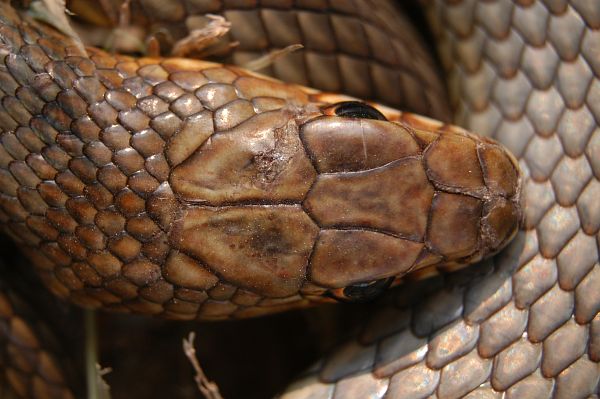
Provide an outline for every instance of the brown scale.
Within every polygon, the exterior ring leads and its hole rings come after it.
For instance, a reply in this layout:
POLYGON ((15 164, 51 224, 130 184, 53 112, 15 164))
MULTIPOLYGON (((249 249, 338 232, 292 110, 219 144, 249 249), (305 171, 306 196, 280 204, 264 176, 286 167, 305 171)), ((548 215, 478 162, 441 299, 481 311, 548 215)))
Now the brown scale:
MULTIPOLYGON (((4 269, 6 265, 2 265, 2 274, 3 280, 0 284, 0 341, 2 348, 0 355, 0 393, 1 397, 17 398, 75 399, 75 393, 72 389, 80 384, 73 384, 71 369, 68 364, 68 360, 61 349, 61 343, 52 333, 49 325, 44 324, 42 315, 33 311, 29 303, 25 302, 21 292, 17 291, 14 287, 9 288, 7 281, 19 284, 15 278, 10 278, 4 269)), ((46 300, 45 309, 51 303, 56 306, 52 299, 40 292, 41 301, 46 300)), ((34 280, 29 280, 30 286, 36 287, 34 280)), ((56 316, 58 312, 49 312, 56 316)))

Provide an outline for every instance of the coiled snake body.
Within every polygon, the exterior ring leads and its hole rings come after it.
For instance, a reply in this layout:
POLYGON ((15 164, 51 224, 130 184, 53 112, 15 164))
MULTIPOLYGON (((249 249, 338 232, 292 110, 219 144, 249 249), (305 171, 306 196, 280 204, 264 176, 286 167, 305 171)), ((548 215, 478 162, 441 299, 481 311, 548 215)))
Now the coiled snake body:
MULTIPOLYGON (((398 282, 407 272, 422 277, 477 261, 501 249, 514 234, 519 216, 517 162, 495 142, 472 136, 462 129, 385 108, 375 109, 336 96, 268 80, 237 68, 183 59, 130 58, 78 47, 75 42, 3 4, 0 27, 5 68, 2 72, 1 214, 8 234, 22 246, 38 248, 25 251, 51 291, 84 306, 160 315, 177 319, 250 317, 332 298, 356 299, 398 282)), ((502 256, 482 266, 468 283, 450 283, 410 308, 386 308, 364 330, 356 343, 349 343, 291 388, 285 397, 459 397, 465 395, 523 397, 584 397, 598 391, 598 310, 600 305, 597 256, 598 207, 592 203, 597 186, 598 116, 598 8, 593 1, 553 4, 473 1, 429 4, 439 42, 446 45, 442 58, 448 69, 460 124, 497 137, 516 154, 526 178, 525 230, 502 256)), ((31 392, 20 383, 22 365, 17 362, 7 377, 21 396, 31 392)), ((363 30, 370 43, 389 23, 373 20, 363 30)), ((39 384, 58 395, 69 393, 56 387, 59 378, 44 377, 39 384)), ((397 99, 385 89, 379 99, 411 107, 410 99, 397 99)), ((300 27, 308 11, 324 12, 315 1, 296 16, 300 27)), ((261 13, 265 20, 289 6, 281 4, 261 13)), ((339 35, 352 30, 335 19, 331 28, 339 35)), ((424 91, 425 104, 436 104, 434 89, 424 91)), ((416 80, 435 81, 435 75, 423 72, 416 80)), ((444 118, 444 105, 434 105, 431 111, 444 118)), ((139 2, 150 14, 156 2, 139 2)), ((347 13, 347 3, 330 7, 347 13)), ((360 45, 339 48, 350 53, 360 45)))

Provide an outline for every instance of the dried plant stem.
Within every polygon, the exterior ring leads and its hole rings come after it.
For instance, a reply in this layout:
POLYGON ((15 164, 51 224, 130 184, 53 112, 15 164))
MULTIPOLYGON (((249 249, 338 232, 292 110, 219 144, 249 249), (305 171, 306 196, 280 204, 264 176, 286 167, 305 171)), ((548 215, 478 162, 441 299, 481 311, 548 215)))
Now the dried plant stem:
POLYGON ((86 372, 87 394, 88 399, 98 399, 98 382, 96 376, 96 366, 98 362, 97 355, 97 334, 95 314, 94 310, 87 309, 84 310, 85 326, 85 356, 86 372))
POLYGON ((190 332, 187 339, 183 338, 183 349, 186 356, 192 364, 196 374, 194 379, 200 391, 206 399, 223 399, 223 398, 219 391, 218 385, 207 378, 201 367, 196 355, 196 351, 194 347, 195 334, 194 332, 190 332))
POLYGON ((87 392, 87 399, 110 399, 110 388, 106 382, 101 377, 112 370, 108 368, 102 369, 98 362, 98 341, 95 310, 87 309, 84 312, 85 346, 85 365, 87 392))
POLYGON ((171 50, 172 56, 184 56, 193 52, 199 52, 216 43, 218 39, 226 34, 231 29, 231 23, 221 16, 220 15, 206 14, 206 18, 208 19, 208 23, 204 28, 192 30, 188 36, 176 42, 171 50))
POLYGON ((258 71, 267 67, 273 64, 276 60, 286 56, 291 53, 301 49, 304 47, 302 44, 292 44, 282 49, 274 50, 263 56, 249 62, 243 65, 244 68, 253 71, 258 71))

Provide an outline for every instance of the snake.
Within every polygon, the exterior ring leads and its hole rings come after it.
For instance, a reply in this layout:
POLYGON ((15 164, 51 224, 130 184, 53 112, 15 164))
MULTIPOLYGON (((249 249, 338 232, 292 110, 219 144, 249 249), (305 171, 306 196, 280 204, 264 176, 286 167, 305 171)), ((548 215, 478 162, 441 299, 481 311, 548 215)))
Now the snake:
MULTIPOLYGON (((312 368, 282 396, 286 398, 399 397, 586 397, 597 394, 599 377, 598 208, 593 199, 598 187, 598 6, 592 2, 439 1, 425 5, 448 79, 455 123, 499 141, 473 135, 462 128, 375 104, 276 81, 236 67, 182 58, 136 58, 78 46, 74 40, 2 2, 0 32, 3 58, 1 124, 2 217, 5 231, 22 249, 52 292, 81 306, 157 315, 177 319, 217 319, 255 316, 324 301, 363 300, 391 287, 389 302, 364 327, 358 336, 312 368), (525 193, 524 220, 519 233, 520 193, 525 193), (503 249, 516 233, 515 241, 496 257, 479 262, 503 249), (479 265, 445 275, 476 261, 479 265)), ((304 27, 307 43, 318 38, 310 17, 322 17, 337 34, 340 57, 332 56, 352 95, 447 119, 433 70, 422 67, 429 56, 418 50, 392 61, 379 59, 395 44, 388 15, 395 15, 389 2, 303 2, 294 13, 286 13, 287 3, 256 11, 252 2, 229 5, 189 1, 187 10, 221 12, 235 23, 240 15, 259 18, 265 29, 280 33, 287 14, 304 27), (400 98, 387 78, 378 93, 365 88, 364 63, 369 79, 410 75, 423 83, 409 98, 400 98), (371 16, 358 39, 349 38, 359 13, 371 16), (368 42, 375 61, 365 58, 361 42, 368 42), (375 48, 375 38, 389 44, 375 48)), ((37 366, 15 356, 5 375, 12 389, 22 397, 34 396, 32 385, 48 396, 73 397, 56 371, 30 377, 37 366), (39 385, 22 382, 32 377, 39 385)), ((296 75, 295 82, 332 91, 331 80, 306 79, 298 68, 276 68, 273 73, 296 75)), ((186 13, 162 14, 158 2, 146 1, 139 4, 157 22, 173 24, 186 13)), ((18 317, 11 322, 22 329, 16 346, 39 347, 32 333, 18 317)), ((304 66, 324 69, 331 60, 305 56, 304 66)), ((13 306, 5 305, 3 319, 11 318, 13 306)), ((242 51, 250 33, 238 35, 242 51)))

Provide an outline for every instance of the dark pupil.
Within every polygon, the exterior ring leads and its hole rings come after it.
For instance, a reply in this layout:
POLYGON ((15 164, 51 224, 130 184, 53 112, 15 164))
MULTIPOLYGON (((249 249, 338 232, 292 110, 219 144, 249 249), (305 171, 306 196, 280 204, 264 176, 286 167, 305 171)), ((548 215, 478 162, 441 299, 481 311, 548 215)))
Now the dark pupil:
POLYGON ((383 120, 383 121, 387 120, 383 114, 376 109, 364 103, 355 101, 349 101, 347 102, 343 102, 338 105, 335 110, 336 115, 343 117, 359 118, 368 119, 383 120))
POLYGON ((373 282, 356 284, 346 287, 343 292, 346 297, 354 302, 364 302, 369 301, 375 298, 383 293, 391 284, 394 279, 392 276, 392 278, 388 278, 377 280, 373 282))

